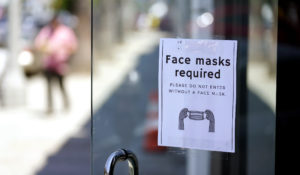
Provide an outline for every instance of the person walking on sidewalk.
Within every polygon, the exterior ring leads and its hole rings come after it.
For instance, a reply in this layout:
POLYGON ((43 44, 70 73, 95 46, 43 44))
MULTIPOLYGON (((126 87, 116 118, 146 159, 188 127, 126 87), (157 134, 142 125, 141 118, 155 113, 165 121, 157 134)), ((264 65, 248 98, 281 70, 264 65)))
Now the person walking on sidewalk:
POLYGON ((66 72, 68 68, 68 61, 71 55, 76 51, 77 47, 77 39, 72 29, 59 22, 58 15, 55 15, 48 25, 42 28, 35 40, 35 47, 44 54, 43 63, 43 71, 47 81, 47 113, 53 113, 52 89, 52 85, 58 82, 63 98, 64 105, 65 109, 69 109, 69 101, 66 90, 64 84, 64 79, 66 72))

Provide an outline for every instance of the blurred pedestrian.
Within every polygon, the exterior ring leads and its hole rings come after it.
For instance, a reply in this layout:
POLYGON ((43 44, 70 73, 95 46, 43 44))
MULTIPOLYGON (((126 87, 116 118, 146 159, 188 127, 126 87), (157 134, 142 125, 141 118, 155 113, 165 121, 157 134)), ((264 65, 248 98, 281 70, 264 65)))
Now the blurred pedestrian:
POLYGON ((35 40, 35 47, 44 54, 43 63, 43 71, 47 81, 47 113, 52 113, 53 111, 52 91, 52 87, 54 83, 58 83, 62 94, 65 109, 69 109, 69 101, 67 93, 64 84, 64 79, 66 72, 68 68, 68 61, 71 55, 76 51, 77 47, 77 39, 72 29, 59 22, 58 15, 55 15, 48 25, 42 28, 35 40))
POLYGON ((4 106, 3 91, 3 82, 6 70, 7 60, 7 54, 5 50, 6 49, 1 49, 0 47, 0 107, 3 106, 4 106))

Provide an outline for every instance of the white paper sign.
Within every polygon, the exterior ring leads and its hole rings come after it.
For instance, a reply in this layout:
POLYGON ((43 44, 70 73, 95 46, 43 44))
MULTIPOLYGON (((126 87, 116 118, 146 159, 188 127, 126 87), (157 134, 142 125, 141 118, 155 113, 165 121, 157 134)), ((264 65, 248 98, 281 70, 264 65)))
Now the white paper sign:
POLYGON ((170 146, 197 149, 214 151, 231 152, 235 152, 235 121, 236 99, 236 65, 237 41, 229 40, 209 40, 187 39, 172 39, 164 38, 160 40, 159 63, 159 109, 158 144, 162 146, 170 146))

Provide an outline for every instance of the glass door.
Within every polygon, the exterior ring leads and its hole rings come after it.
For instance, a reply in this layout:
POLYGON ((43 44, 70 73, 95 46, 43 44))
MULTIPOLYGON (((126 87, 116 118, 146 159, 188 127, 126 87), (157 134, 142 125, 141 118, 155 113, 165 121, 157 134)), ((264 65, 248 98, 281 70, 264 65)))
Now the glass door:
MULTIPOLYGON (((93 108, 92 127, 92 175, 102 174, 105 163, 110 154, 120 148, 131 150, 137 156, 140 174, 205 175, 214 175, 275 174, 275 160, 276 84, 277 12, 278 6, 276 0, 264 0, 260 1, 250 0, 150 0, 94 0, 92 5, 93 11, 93 31, 92 48, 93 52, 92 91, 93 108), (238 44, 237 53, 237 88, 235 132, 235 153, 228 153, 171 147, 162 147, 157 145, 158 126, 158 74, 159 38, 215 39, 222 40, 237 40, 238 44)), ((124 162, 119 162, 115 168, 115 174, 124 174, 128 173, 128 165, 124 162)))

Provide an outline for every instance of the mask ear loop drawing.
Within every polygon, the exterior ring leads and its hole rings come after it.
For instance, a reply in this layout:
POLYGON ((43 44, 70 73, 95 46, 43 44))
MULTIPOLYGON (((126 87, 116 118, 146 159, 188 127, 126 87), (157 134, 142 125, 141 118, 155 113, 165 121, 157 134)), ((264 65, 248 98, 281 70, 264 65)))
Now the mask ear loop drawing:
POLYGON ((207 110, 205 111, 206 115, 206 119, 209 120, 209 132, 215 132, 215 120, 213 112, 209 110, 207 110))

